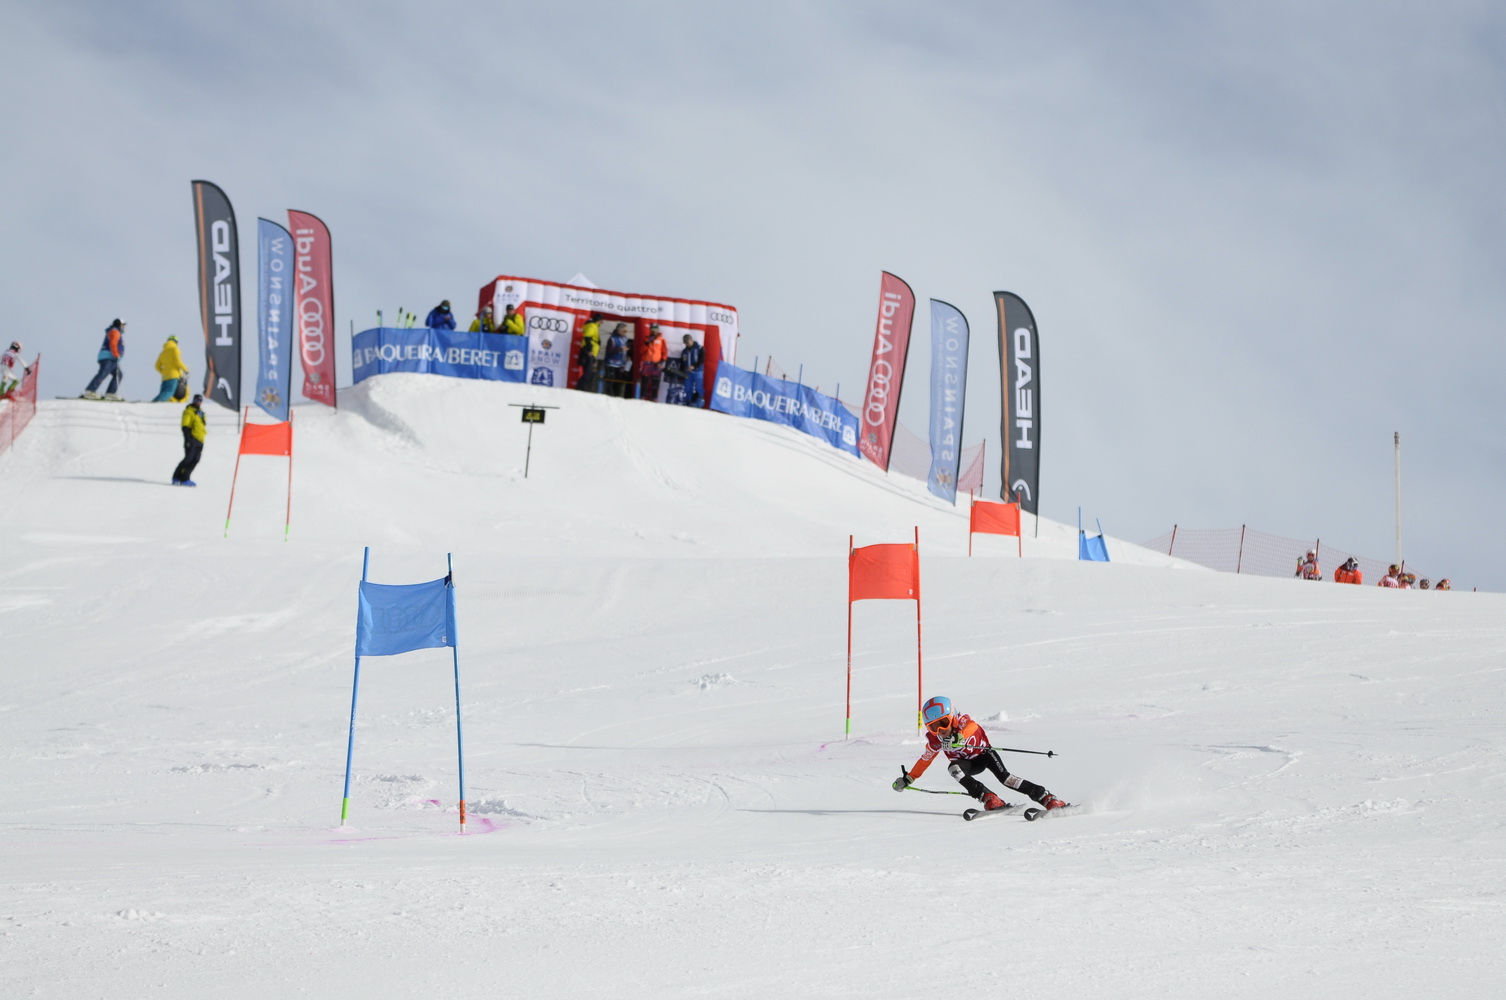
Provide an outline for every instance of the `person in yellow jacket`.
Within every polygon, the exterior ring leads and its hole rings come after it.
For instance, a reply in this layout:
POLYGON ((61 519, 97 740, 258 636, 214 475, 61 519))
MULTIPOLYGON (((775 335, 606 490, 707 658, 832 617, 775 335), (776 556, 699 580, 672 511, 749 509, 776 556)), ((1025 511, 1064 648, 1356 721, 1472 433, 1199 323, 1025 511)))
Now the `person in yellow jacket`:
POLYGON ((151 401, 156 402, 171 401, 178 392, 179 382, 187 377, 188 371, 184 363, 176 336, 169 336, 165 342, 155 365, 161 377, 160 393, 151 401))
POLYGON ((501 323, 500 332, 511 335, 524 336, 526 331, 522 317, 513 304, 506 304, 505 313, 501 323))
POLYGON ((598 365, 601 349, 599 329, 600 315, 593 313, 583 328, 577 362, 582 370, 574 388, 590 392, 599 392, 597 375, 598 365))
POLYGON ((200 459, 207 434, 206 422, 202 409, 203 396, 196 394, 185 408, 181 421, 184 445, 184 457, 173 473, 172 485, 197 486, 190 477, 200 459))
POLYGON ((492 305, 488 304, 483 306, 468 328, 468 332, 481 332, 490 333, 497 332, 493 317, 492 305))

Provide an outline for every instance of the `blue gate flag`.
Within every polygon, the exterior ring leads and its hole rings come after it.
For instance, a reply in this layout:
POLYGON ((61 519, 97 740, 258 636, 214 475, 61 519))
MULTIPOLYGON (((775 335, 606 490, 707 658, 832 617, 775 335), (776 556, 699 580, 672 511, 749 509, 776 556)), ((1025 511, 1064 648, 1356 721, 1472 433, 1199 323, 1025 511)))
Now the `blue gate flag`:
POLYGON ((1078 518, 1079 524, 1079 561, 1093 561, 1110 562, 1101 522, 1095 519, 1098 529, 1098 536, 1088 537, 1082 527, 1081 509, 1079 508, 1078 518))
POLYGON ((277 223, 261 218, 258 222, 258 282, 259 358, 254 399, 257 405, 279 422, 286 422, 289 418, 291 375, 291 316, 293 269, 291 260, 292 240, 287 230, 277 223))
POLYGON ((353 337, 352 377, 354 385, 373 375, 394 372, 419 372, 464 378, 523 383, 529 338, 509 334, 457 331, 428 328, 383 328, 364 330, 353 337))
POLYGON ((362 581, 359 587, 359 608, 357 628, 356 656, 391 655, 418 649, 449 646, 456 647, 454 589, 451 577, 429 582, 409 585, 385 585, 362 581))
POLYGON ((931 346, 932 360, 929 435, 931 462, 926 485, 931 493, 951 503, 955 503, 960 462, 969 342, 969 328, 965 317, 953 305, 931 298, 931 346))
POLYGON ((858 419, 838 401, 809 387, 760 375, 723 361, 717 367, 711 409, 734 416, 760 419, 787 425, 825 441, 832 446, 857 456, 858 419))

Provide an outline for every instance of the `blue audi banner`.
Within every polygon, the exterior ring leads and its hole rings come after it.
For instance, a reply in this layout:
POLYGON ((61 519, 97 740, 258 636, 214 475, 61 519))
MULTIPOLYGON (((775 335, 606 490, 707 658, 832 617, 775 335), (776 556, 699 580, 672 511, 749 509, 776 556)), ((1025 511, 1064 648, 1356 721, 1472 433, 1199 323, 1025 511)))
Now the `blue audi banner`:
POLYGON ((839 449, 858 457, 858 419, 838 401, 811 388, 747 371, 724 361, 717 366, 711 409, 731 415, 765 420, 786 425, 823 440, 839 449))
POLYGON ((961 452, 966 378, 969 346, 969 328, 965 318, 957 308, 943 301, 931 299, 931 346, 932 358, 929 437, 931 461, 927 482, 930 493, 955 504, 961 452))
POLYGON ((261 217, 258 221, 258 280, 259 358, 254 402, 281 423, 289 419, 291 375, 290 328, 291 281, 293 277, 291 260, 292 240, 286 228, 261 217))
POLYGON ((373 375, 394 372, 422 372, 461 378, 516 382, 524 382, 529 341, 526 336, 425 328, 383 328, 361 331, 352 338, 353 357, 352 361, 353 385, 373 375))

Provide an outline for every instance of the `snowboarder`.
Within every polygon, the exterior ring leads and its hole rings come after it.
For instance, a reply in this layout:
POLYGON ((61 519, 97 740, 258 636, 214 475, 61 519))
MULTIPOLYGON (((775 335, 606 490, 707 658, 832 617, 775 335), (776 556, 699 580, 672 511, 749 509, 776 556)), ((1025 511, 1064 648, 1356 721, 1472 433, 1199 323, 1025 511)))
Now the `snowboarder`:
POLYGON ((158 395, 151 401, 156 402, 172 401, 179 391, 179 383, 186 378, 189 372, 183 360, 177 337, 171 334, 165 341, 155 366, 162 378, 158 395))
POLYGON ((207 434, 206 424, 201 405, 204 397, 196 393, 183 412, 181 423, 184 445, 184 457, 174 471, 172 481, 173 485, 196 486, 190 477, 200 459, 207 434))
POLYGON ((992 748, 984 729, 967 715, 954 712, 949 697, 937 696, 927 700, 921 712, 926 730, 926 746, 913 768, 894 781, 892 787, 897 791, 902 791, 917 780, 940 752, 949 759, 948 773, 989 811, 1005 808, 1009 805, 975 778, 983 771, 990 771, 1007 787, 1020 792, 1050 811, 1069 805, 1038 784, 1010 774, 996 750, 992 748))
POLYGON ((97 356, 99 369, 82 394, 81 398, 92 399, 102 398, 117 401, 123 399, 116 393, 122 376, 120 364, 125 349, 124 336, 125 322, 116 318, 106 330, 102 345, 97 356), (108 375, 109 381, 104 397, 97 395, 97 390, 108 375))

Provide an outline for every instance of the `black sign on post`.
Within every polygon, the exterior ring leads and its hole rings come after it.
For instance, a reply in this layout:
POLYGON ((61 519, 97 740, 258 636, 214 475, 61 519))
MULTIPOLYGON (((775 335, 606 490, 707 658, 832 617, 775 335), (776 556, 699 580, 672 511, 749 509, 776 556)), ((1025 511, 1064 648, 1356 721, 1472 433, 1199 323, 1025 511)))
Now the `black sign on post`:
POLYGON ((522 409, 522 422, 528 425, 528 436, 527 449, 525 453, 525 479, 528 478, 528 473, 531 456, 531 443, 533 427, 537 425, 541 425, 545 422, 546 410, 560 408, 551 406, 543 406, 532 404, 508 404, 522 409))

